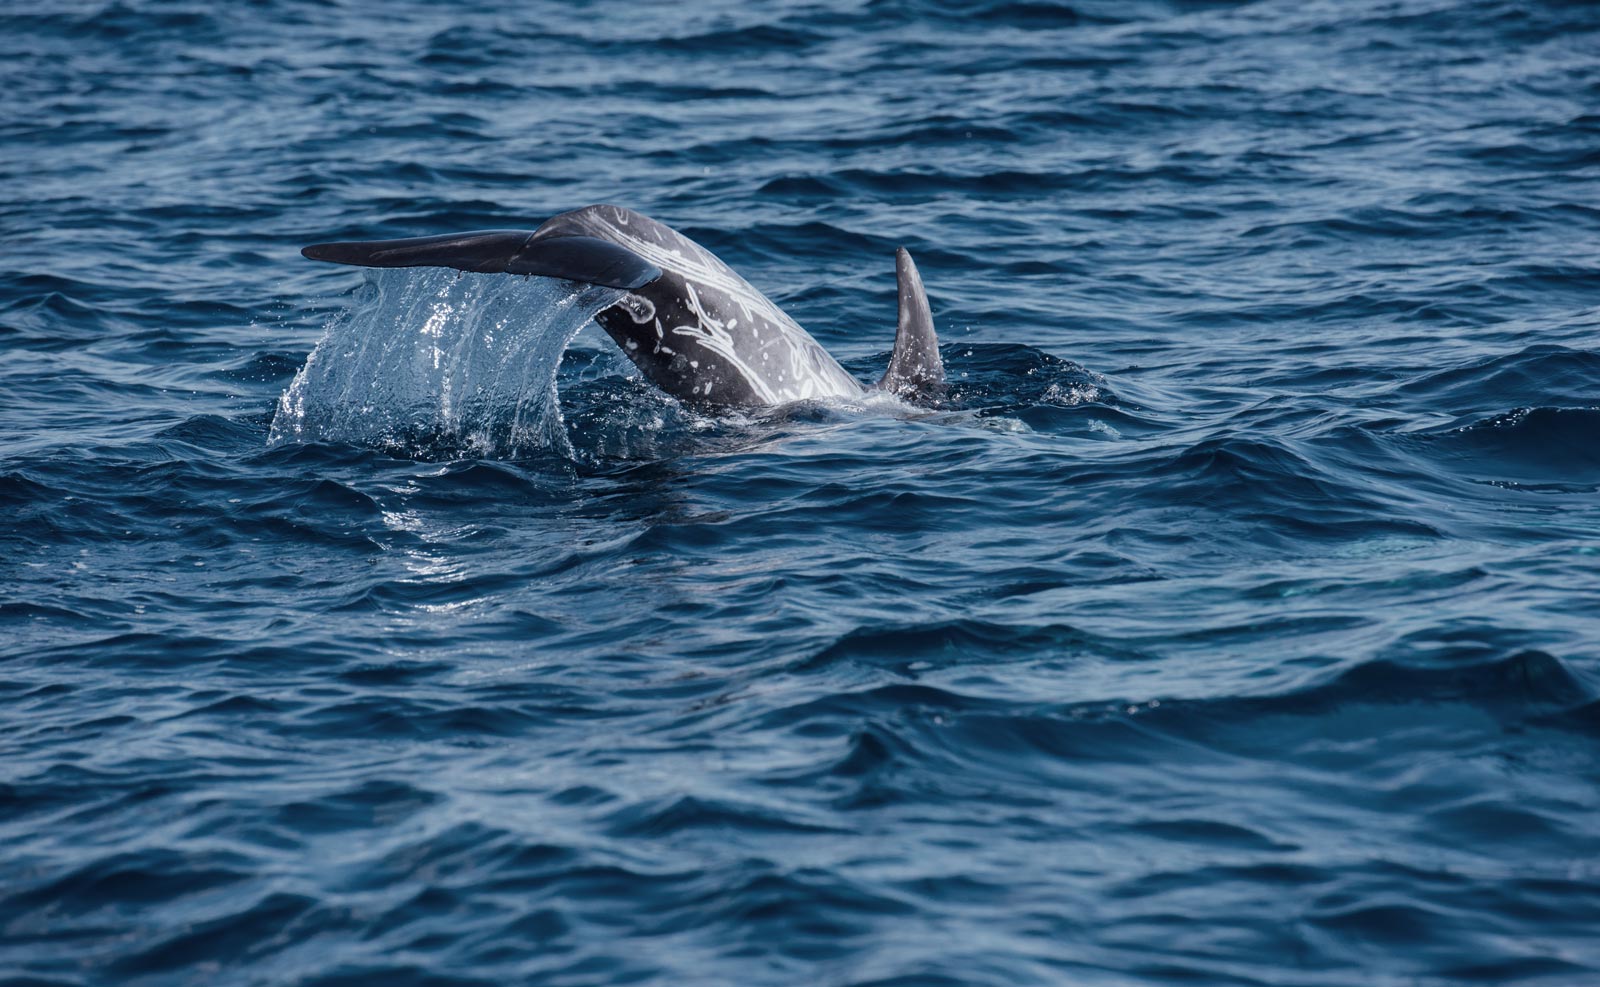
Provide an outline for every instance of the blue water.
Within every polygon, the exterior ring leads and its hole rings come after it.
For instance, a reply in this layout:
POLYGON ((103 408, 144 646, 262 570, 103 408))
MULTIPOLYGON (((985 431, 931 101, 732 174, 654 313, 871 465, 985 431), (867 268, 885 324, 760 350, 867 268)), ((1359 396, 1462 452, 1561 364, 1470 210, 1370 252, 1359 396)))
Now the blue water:
POLYGON ((1600 984, 1600 13, 1587 3, 1402 0, 692 3, 42 2, 0 14, 0 983, 42 985, 1389 985, 1600 984), (940 407, 805 405, 721 416, 687 410, 646 385, 599 331, 549 313, 594 304, 550 282, 340 268, 301 259, 306 243, 524 225, 593 201, 626 204, 701 240, 781 304, 864 381, 883 372, 894 331, 893 248, 909 246, 927 283, 953 389, 940 407), (450 347, 416 342, 442 302, 450 347))

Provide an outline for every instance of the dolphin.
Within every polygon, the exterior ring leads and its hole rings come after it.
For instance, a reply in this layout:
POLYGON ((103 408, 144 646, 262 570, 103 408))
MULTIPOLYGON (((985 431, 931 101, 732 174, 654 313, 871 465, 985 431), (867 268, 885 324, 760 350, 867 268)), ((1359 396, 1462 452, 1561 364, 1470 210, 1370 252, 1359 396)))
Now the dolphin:
POLYGON ((594 318, 647 378, 665 392, 688 404, 715 407, 761 407, 811 399, 859 398, 876 389, 913 401, 933 401, 943 388, 944 372, 926 293, 913 259, 904 248, 897 249, 898 323, 894 351, 885 375, 871 389, 862 385, 788 315, 703 246, 667 226, 632 210, 612 205, 591 205, 550 218, 535 230, 492 230, 393 240, 315 244, 301 251, 309 259, 369 267, 446 267, 471 272, 544 276, 620 289, 626 294, 594 318))

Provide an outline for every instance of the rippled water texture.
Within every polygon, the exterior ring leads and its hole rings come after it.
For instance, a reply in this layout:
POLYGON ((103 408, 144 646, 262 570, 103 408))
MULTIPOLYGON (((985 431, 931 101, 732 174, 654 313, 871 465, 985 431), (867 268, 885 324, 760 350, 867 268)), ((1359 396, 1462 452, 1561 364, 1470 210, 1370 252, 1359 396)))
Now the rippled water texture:
POLYGON ((1600 984, 1600 17, 1591 4, 1546 2, 866 2, 754 4, 46 3, 0 13, 0 955, 0 984, 45 985, 1286 985, 1600 984), (894 324, 893 247, 909 246, 928 286, 954 389, 941 407, 803 405, 723 417, 689 412, 647 385, 592 327, 559 349, 592 304, 548 283, 357 271, 302 260, 304 243, 522 226, 591 201, 630 205, 701 240, 781 304, 864 381, 883 372, 894 324))

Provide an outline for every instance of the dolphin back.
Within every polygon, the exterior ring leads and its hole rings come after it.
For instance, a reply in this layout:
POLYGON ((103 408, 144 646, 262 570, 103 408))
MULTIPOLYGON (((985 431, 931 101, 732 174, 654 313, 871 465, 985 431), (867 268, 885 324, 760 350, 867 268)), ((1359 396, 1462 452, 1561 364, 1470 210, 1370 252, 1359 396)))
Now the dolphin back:
POLYGON ((682 233, 637 212, 616 205, 596 204, 556 216, 540 227, 540 235, 587 236, 615 243, 661 269, 664 275, 636 293, 650 304, 648 316, 618 305, 601 312, 596 319, 647 377, 667 392, 689 403, 730 406, 772 406, 803 400, 858 397, 866 390, 797 322, 708 249, 682 233))

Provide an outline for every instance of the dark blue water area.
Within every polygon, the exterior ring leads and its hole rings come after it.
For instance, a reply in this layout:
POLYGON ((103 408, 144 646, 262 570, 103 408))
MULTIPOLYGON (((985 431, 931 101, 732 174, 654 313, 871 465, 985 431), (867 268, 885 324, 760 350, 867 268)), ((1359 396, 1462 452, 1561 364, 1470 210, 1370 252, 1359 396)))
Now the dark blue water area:
POLYGON ((0 985, 52 985, 1379 985, 1600 984, 1600 12, 1585 3, 1444 0, 711 2, 672 5, 293 0, 222 4, 41 0, 0 14, 0 985), (723 414, 687 409, 649 386, 594 327, 534 331, 558 283, 398 270, 375 277, 299 257, 305 243, 520 226, 596 201, 632 206, 702 241, 778 302, 865 383, 883 373, 895 329, 894 247, 912 250, 928 288, 952 387, 936 406, 824 402, 723 414), (409 347, 445 308, 462 340, 484 325, 522 334, 527 371, 487 389, 471 361, 401 379, 363 347, 409 347), (294 403, 291 384, 326 333, 323 392, 356 400, 294 403), (438 417, 446 389, 493 396, 460 428, 438 417))

